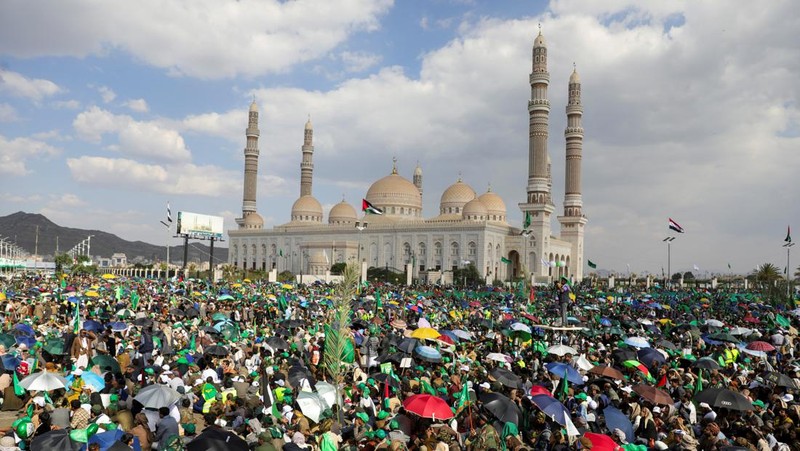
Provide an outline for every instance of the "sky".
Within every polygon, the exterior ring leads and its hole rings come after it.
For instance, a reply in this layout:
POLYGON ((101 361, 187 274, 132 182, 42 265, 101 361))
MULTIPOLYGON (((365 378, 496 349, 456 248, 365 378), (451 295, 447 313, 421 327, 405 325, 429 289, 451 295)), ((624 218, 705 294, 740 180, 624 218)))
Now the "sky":
POLYGON ((400 173, 410 179, 417 162, 424 171, 424 216, 436 216, 441 193, 460 176, 480 194, 490 187, 504 199, 511 224, 521 225, 527 175, 529 77, 532 45, 540 26, 548 44, 551 106, 549 140, 556 210, 563 211, 566 86, 574 64, 581 77, 584 109, 583 182, 586 257, 605 270, 659 274, 667 265, 667 219, 671 217, 686 229, 671 245, 671 269, 744 274, 766 261, 784 269, 787 255, 782 246, 789 224, 800 240, 800 178, 799 41, 800 17, 792 0, 753 3, 740 0, 671 1, 595 0, 222 0, 109 2, 45 0, 5 0, 0 7, 0 215, 21 211, 41 213, 62 226, 108 230, 126 239, 165 244, 166 203, 179 210, 223 216, 229 230, 241 211, 244 135, 249 104, 255 98, 260 111, 258 210, 270 228, 288 221, 292 203, 298 198, 303 127, 309 115, 314 125, 314 194, 327 211, 343 198, 357 207, 372 182, 390 173, 394 156, 400 173))

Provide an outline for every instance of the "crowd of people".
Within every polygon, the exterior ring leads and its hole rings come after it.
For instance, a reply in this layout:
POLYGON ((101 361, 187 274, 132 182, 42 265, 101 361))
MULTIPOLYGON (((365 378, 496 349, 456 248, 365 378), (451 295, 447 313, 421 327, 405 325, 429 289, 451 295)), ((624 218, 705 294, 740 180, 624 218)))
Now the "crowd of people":
POLYGON ((245 280, 213 283, 200 280, 131 279, 111 276, 26 276, 0 279, 0 348, 2 409, 14 422, 0 431, 0 450, 32 449, 165 450, 437 450, 709 450, 738 449, 758 451, 799 449, 800 401, 795 399, 800 381, 794 305, 767 302, 755 292, 663 289, 606 292, 560 280, 553 287, 464 289, 449 287, 364 284, 348 302, 349 324, 336 323, 332 311, 343 302, 336 285, 297 285, 245 280))

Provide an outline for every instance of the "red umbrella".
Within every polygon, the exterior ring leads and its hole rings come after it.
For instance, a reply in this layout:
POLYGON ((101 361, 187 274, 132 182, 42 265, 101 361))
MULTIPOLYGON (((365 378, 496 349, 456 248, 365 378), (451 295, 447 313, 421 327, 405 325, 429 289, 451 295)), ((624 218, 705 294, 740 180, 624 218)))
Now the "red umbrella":
POLYGON ((440 398, 427 394, 419 394, 409 397, 403 401, 403 406, 407 411, 415 414, 421 417, 437 420, 446 420, 454 417, 452 410, 446 402, 440 398))
POLYGON ((525 313, 522 316, 533 322, 537 323, 539 322, 539 318, 535 316, 525 313))
POLYGON ((616 451, 624 449, 619 445, 610 437, 606 435, 588 432, 584 432, 584 437, 590 440, 592 444, 592 451, 616 451))
POLYGON ((552 394, 546 387, 539 385, 534 385, 530 390, 530 395, 537 395, 542 394, 550 396, 552 396, 552 394))
POLYGON ((744 321, 755 324, 761 323, 759 319, 755 317, 750 316, 748 317, 743 318, 744 320, 744 321))
POLYGON ((760 351, 767 352, 774 351, 776 348, 768 342, 760 341, 755 341, 746 345, 746 349, 756 351, 760 351))
POLYGON ((454 345, 455 343, 452 338, 446 335, 440 335, 436 340, 443 343, 450 345, 454 345))

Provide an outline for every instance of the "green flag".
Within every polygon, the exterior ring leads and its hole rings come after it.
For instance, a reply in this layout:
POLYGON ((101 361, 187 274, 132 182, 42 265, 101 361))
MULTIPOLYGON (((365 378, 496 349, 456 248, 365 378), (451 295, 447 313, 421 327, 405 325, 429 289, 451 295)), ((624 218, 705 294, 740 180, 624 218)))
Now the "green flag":
POLYGON ((204 400, 207 401, 215 398, 218 392, 214 386, 215 385, 213 385, 209 383, 205 383, 202 388, 202 395, 204 400))
POLYGON ((66 279, 65 277, 62 277, 60 285, 62 289, 66 288, 67 284, 66 279))
POLYGON ((189 349, 193 352, 197 351, 196 350, 196 336, 194 333, 191 337, 189 344, 189 349))
POLYGON ((501 262, 506 264, 510 264, 511 262, 511 260, 505 257, 501 257, 501 262))
POLYGON ((283 251, 281 248, 279 251, 279 256, 282 257, 283 257, 283 251))
POLYGON ((77 335, 79 333, 81 324, 80 317, 80 312, 79 308, 80 304, 80 300, 75 304, 75 308, 73 322, 73 333, 77 335))
POLYGON ((465 379, 462 388, 460 392, 457 396, 458 396, 458 400, 456 404, 456 410, 457 412, 462 409, 469 404, 470 400, 468 385, 468 383, 465 379))
POLYGON ((532 219, 531 217, 531 213, 526 211, 523 224, 523 229, 528 229, 526 228, 530 227, 532 219))
POLYGON ((115 290, 115 295, 116 301, 120 301, 120 300, 122 296, 122 287, 118 285, 115 290))
POLYGON ((779 314, 776 314, 775 318, 775 322, 779 325, 783 327, 790 327, 790 321, 785 317, 779 314))
POLYGON ((139 305, 140 297, 136 291, 133 291, 130 296, 131 304, 133 310, 137 310, 139 305))
POLYGON ((421 394, 422 393, 427 393, 433 396, 436 396, 436 392, 434 388, 426 381, 422 379, 420 379, 421 394))
POLYGON ((377 308, 379 309, 383 307, 382 298, 381 300, 381 295, 380 291, 376 291, 375 293, 376 307, 377 308))
POLYGON ((565 369, 564 374, 559 383, 557 390, 557 394, 558 398, 562 403, 566 401, 568 394, 568 371, 569 370, 565 369))
POLYGON ((695 383, 694 389, 694 393, 695 395, 701 391, 703 390, 703 386, 702 371, 698 371, 698 377, 695 383))
POLYGON ((20 386, 16 370, 13 373, 13 387, 15 395, 19 397, 23 396, 25 394, 25 390, 24 388, 20 386))
POLYGON ((597 265, 590 260, 588 260, 588 266, 591 268, 596 269, 597 267, 597 265))

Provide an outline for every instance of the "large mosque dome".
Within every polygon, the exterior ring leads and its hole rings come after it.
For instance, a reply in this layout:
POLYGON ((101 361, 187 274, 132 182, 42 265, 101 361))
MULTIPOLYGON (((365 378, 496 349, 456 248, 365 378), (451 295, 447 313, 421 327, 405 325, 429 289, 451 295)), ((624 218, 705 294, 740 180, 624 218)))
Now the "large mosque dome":
POLYGON ((479 221, 486 220, 488 215, 488 211, 486 207, 483 203, 479 198, 475 198, 467 203, 463 208, 462 215, 465 220, 479 221))
POLYGON ((490 187, 486 193, 482 194, 479 198, 487 210, 487 219, 491 221, 501 222, 506 223, 506 205, 500 196, 493 192, 492 192, 490 187))
POLYGON ((323 212, 322 206, 317 199, 310 195, 302 196, 293 204, 291 214, 291 220, 301 222, 322 222, 323 212))
POLYGON ((244 217, 243 222, 243 228, 248 229, 259 229, 263 228, 264 222, 263 218, 256 212, 251 212, 246 216, 244 217))
POLYGON ((390 217, 413 218, 419 218, 422 214, 422 202, 420 193, 416 186, 411 182, 398 174, 395 167, 390 175, 382 178, 372 184, 366 195, 366 200, 374 206, 383 210, 384 216, 390 217))
POLYGON ((329 224, 351 224, 358 220, 357 214, 353 206, 343 200, 341 202, 332 207, 329 213, 329 224))
POLYGON ((469 202, 477 197, 475 191, 468 185, 462 182, 459 177, 458 181, 446 189, 443 193, 440 200, 440 215, 449 215, 453 214, 461 216, 463 207, 469 202))

